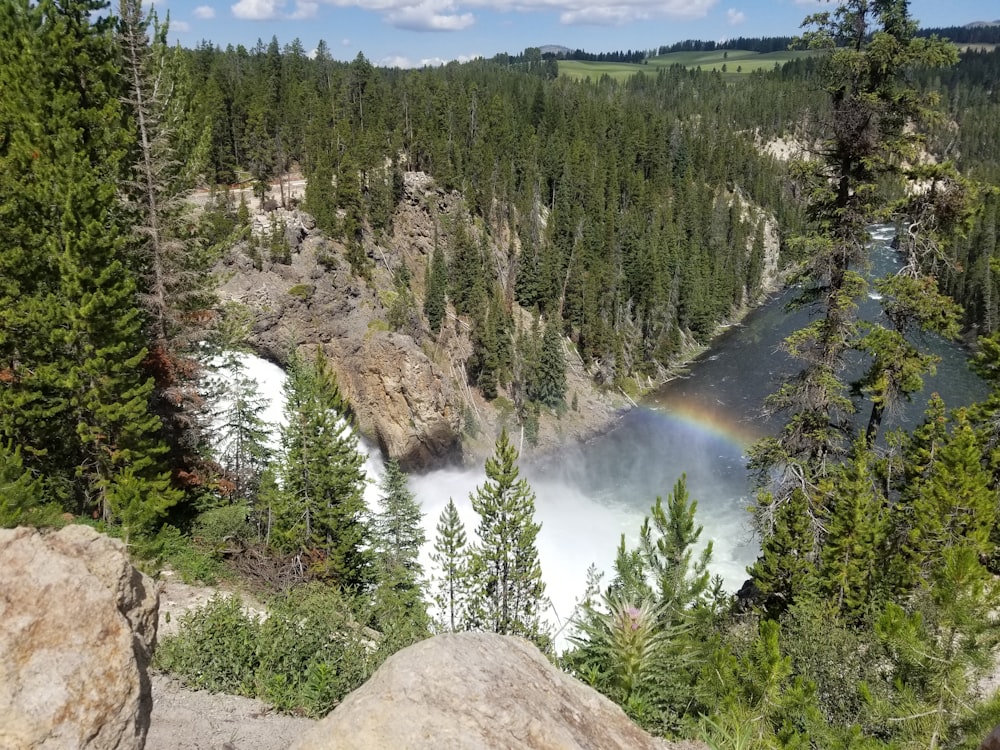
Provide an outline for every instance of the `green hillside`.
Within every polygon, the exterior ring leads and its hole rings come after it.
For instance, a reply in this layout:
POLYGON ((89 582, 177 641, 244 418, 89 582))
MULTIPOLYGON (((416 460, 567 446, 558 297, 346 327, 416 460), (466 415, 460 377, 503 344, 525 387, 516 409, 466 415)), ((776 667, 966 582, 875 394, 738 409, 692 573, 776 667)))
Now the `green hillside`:
POLYGON ((677 52, 651 57, 643 64, 580 61, 576 60, 559 60, 559 73, 578 80, 589 78, 598 79, 605 74, 619 81, 638 72, 652 73, 661 68, 680 65, 686 68, 699 68, 704 71, 718 71, 733 77, 760 70, 770 70, 792 60, 819 55, 818 51, 786 51, 767 53, 760 53, 749 50, 715 50, 710 52, 694 51, 677 52))

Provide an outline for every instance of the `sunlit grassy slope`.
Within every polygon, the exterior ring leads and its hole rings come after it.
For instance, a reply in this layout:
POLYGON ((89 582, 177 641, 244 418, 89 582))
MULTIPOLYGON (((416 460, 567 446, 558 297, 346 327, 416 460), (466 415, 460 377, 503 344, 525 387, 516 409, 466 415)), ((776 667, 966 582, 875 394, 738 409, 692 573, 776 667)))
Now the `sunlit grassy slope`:
POLYGON ((710 52, 675 52, 650 58, 643 64, 593 62, 569 60, 558 62, 560 74, 579 79, 591 78, 596 80, 605 74, 617 79, 624 79, 638 72, 655 74, 658 68, 679 65, 689 68, 700 68, 705 71, 719 71, 733 77, 762 69, 769 70, 790 60, 819 54, 812 51, 785 51, 769 53, 761 53, 745 50, 718 50, 710 52))

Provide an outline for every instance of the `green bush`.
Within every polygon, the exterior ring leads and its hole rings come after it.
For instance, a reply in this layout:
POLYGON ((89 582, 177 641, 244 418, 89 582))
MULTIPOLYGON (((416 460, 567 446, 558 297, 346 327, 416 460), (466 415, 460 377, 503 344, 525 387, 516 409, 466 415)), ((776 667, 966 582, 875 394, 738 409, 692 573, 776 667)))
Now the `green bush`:
POLYGON ((315 583, 295 589, 274 603, 262 628, 259 658, 258 684, 261 698, 271 703, 281 710, 298 712, 313 716, 324 716, 349 692, 364 682, 374 668, 374 645, 355 620, 353 604, 337 589, 315 583))
POLYGON ((258 652, 261 639, 261 627, 254 617, 247 614, 239 597, 216 595, 204 607, 182 616, 180 634, 165 638, 156 651, 154 665, 175 675, 188 686, 199 689, 252 696, 259 661, 258 652))
POLYGON ((237 504, 208 509, 196 517, 192 529, 192 536, 198 540, 201 545, 212 551, 216 551, 234 544, 248 544, 256 540, 256 531, 249 521, 250 512, 246 504, 237 504))
POLYGON ((148 572, 153 572, 165 566, 176 572, 186 584, 201 583, 210 585, 215 584, 224 573, 224 568, 221 562, 208 551, 195 544, 191 539, 183 535, 179 529, 170 525, 164 525, 153 538, 137 538, 130 549, 135 557, 142 562, 141 567, 148 572))
POLYGON ((362 684, 388 654, 378 647, 379 635, 362 627, 364 610, 337 589, 316 583, 303 585, 271 603, 267 616, 261 623, 245 612, 239 597, 215 598, 203 609, 184 616, 179 634, 165 639, 156 653, 156 666, 170 672, 192 687, 236 693, 265 700, 282 711, 318 717, 325 716, 345 695, 362 684))
POLYGON ((312 296, 315 290, 314 285, 301 283, 293 286, 288 290, 288 294, 304 301, 308 301, 312 296))

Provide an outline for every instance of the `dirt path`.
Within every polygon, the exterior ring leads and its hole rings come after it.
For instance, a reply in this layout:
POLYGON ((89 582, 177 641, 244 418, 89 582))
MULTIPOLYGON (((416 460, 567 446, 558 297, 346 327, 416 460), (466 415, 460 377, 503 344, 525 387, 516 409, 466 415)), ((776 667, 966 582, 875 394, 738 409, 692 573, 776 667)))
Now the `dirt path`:
MULTIPOLYGON (((313 720, 282 715, 274 711, 265 703, 243 697, 190 690, 166 674, 154 673, 152 677, 153 709, 145 750, 285 750, 305 729, 314 724, 313 720)), ((169 571, 162 571, 158 639, 176 633, 183 615, 190 610, 203 606, 215 595, 229 593, 217 588, 183 584, 169 571)), ((248 604, 251 610, 262 610, 259 604, 250 600, 248 604)))
POLYGON ((265 703, 241 697, 186 689, 177 681, 163 674, 154 674, 152 678, 153 708, 150 729, 147 737, 146 750, 285 750, 293 740, 314 724, 313 720, 282 715, 274 712, 265 703))

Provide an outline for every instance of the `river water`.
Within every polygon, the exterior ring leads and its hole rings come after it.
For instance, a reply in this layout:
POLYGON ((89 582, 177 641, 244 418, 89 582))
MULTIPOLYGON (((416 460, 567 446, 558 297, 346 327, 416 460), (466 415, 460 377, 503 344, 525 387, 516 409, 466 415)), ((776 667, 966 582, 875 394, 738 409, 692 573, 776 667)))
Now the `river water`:
MULTIPOLYGON (((548 618, 557 626, 570 616, 575 602, 583 595, 588 566, 609 572, 621 534, 634 543, 643 520, 658 495, 665 499, 679 477, 686 473, 689 496, 698 502, 697 519, 704 526, 703 541, 713 541, 712 573, 722 576, 728 590, 735 591, 746 577, 745 567, 755 559, 759 547, 749 532, 747 507, 752 497, 746 470, 746 450, 754 440, 780 430, 780 422, 760 418, 762 402, 796 366, 777 349, 784 337, 808 321, 808 311, 789 313, 785 306, 795 293, 791 289, 748 315, 742 323, 725 331, 684 374, 661 388, 616 422, 607 432, 585 443, 569 445, 543 463, 520 467, 536 493, 536 516, 542 525, 538 540, 543 575, 553 606, 548 618)), ((924 342, 943 358, 937 372, 908 406, 886 417, 882 431, 919 422, 928 394, 937 390, 951 407, 983 399, 988 389, 966 366, 966 352, 956 345, 931 338, 924 342)), ((428 556, 438 518, 449 498, 453 498, 472 539, 477 520, 468 497, 485 478, 481 467, 469 470, 444 470, 411 477, 410 484, 422 506, 428 542, 422 559, 428 572, 434 573, 428 556)), ((873 227, 874 274, 885 274, 897 263, 890 247, 891 228, 873 227)), ((371 504, 377 502, 381 462, 373 451, 366 466, 374 485, 367 495, 371 504)), ((249 367, 255 374, 259 368, 271 384, 265 390, 280 389, 280 371, 265 363, 249 367)), ((862 305, 862 314, 870 318, 879 314, 876 298, 862 305)))

